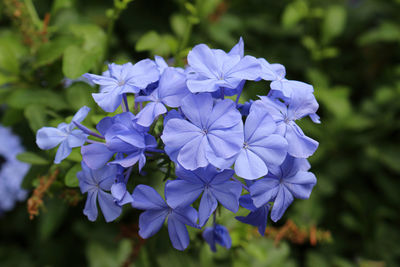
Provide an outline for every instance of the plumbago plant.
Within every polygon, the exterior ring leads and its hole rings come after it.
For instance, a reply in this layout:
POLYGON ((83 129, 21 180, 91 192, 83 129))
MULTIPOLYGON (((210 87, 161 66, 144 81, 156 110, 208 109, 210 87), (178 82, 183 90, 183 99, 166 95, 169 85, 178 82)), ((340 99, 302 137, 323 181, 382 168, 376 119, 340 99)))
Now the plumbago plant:
POLYGON ((57 128, 45 127, 38 130, 36 138, 37 145, 43 150, 59 147, 54 162, 59 163, 69 156, 73 147, 81 147, 82 169, 77 175, 81 192, 88 194, 83 212, 91 222, 98 218, 98 203, 106 222, 112 222, 120 216, 124 205, 129 205, 136 209, 143 210, 139 218, 139 235, 143 238, 148 238, 156 234, 167 220, 170 239, 173 247, 179 250, 187 249, 190 241, 187 226, 202 229, 211 217, 214 223, 203 231, 203 237, 214 252, 217 244, 230 249, 231 241, 227 228, 217 223, 217 207, 223 207, 235 214, 240 206, 250 211, 248 215, 235 217, 241 222, 258 227, 259 234, 264 235, 268 216, 275 222, 280 219, 294 199, 308 199, 316 182, 315 174, 309 172, 310 166, 307 160, 317 149, 318 142, 306 136, 296 122, 308 115, 315 124, 320 122, 317 114, 318 104, 313 94, 313 87, 306 83, 285 79, 285 67, 280 64, 271 64, 265 59, 244 55, 244 45, 242 38, 229 53, 200 44, 194 47, 188 54, 186 68, 169 67, 163 58, 156 56, 155 60, 145 59, 134 64, 128 63, 122 65, 110 64, 102 75, 84 74, 82 78, 91 83, 99 85, 99 92, 93 94, 94 101, 106 112, 114 114, 101 119, 94 131, 81 124, 91 109, 84 106, 74 116, 70 124, 60 123, 57 128), (161 168, 168 168, 164 190, 164 199, 151 185, 137 184, 132 188, 135 178, 132 171, 136 168, 141 176, 147 174, 142 170, 148 160, 156 160, 161 168), (269 94, 239 105, 239 100, 246 81, 271 81, 269 94), (123 113, 115 114, 120 105, 123 113))

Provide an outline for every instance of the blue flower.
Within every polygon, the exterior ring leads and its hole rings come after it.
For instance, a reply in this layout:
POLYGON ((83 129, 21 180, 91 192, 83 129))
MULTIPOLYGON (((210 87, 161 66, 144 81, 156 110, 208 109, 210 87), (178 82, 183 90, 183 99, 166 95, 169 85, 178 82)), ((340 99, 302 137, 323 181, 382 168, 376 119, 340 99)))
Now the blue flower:
POLYGON ((172 160, 179 163, 186 169, 192 170, 212 164, 217 167, 221 167, 224 159, 231 158, 239 152, 243 144, 243 125, 241 115, 237 109, 235 103, 231 100, 227 99, 219 101, 214 104, 211 95, 207 94, 189 95, 183 99, 181 109, 183 113, 189 121, 177 118, 169 119, 165 126, 161 138, 165 145, 165 150, 172 160))
POLYGON ((261 66, 258 60, 251 56, 241 56, 240 45, 229 54, 219 49, 211 49, 203 43, 194 47, 188 54, 188 63, 190 67, 187 84, 190 91, 194 93, 203 92, 214 92, 222 88, 234 89, 237 88, 242 80, 256 80, 260 75, 261 66))
POLYGON ((288 143, 288 153, 295 157, 302 158, 306 158, 312 155, 318 147, 318 142, 306 136, 301 129, 295 122, 297 120, 307 116, 313 116, 314 122, 317 117, 315 113, 318 108, 318 104, 312 92, 303 90, 297 90, 291 97, 287 104, 281 102, 280 100, 262 96, 261 99, 256 101, 252 106, 261 106, 270 113, 276 123, 277 127, 276 133, 285 137, 288 143))
POLYGON ((254 206, 253 201, 250 195, 248 194, 240 197, 239 202, 241 206, 249 210, 250 210, 250 212, 246 217, 240 216, 234 217, 238 220, 243 223, 249 224, 258 227, 258 230, 261 235, 264 236, 265 231, 267 223, 268 213, 269 213, 270 205, 268 204, 262 205, 262 206, 258 208, 254 206))
POLYGON ((272 81, 270 85, 272 91, 279 91, 283 96, 286 99, 290 98, 292 94, 296 93, 297 90, 309 90, 313 93, 313 87, 306 83, 298 81, 290 80, 285 79, 286 72, 285 67, 280 64, 271 64, 263 58, 258 58, 261 65, 261 73, 260 78, 265 80, 272 81))
POLYGON ((157 233, 161 228, 167 218, 168 218, 168 230, 171 242, 174 248, 180 250, 184 250, 188 246, 190 241, 188 232, 185 225, 187 225, 198 228, 196 224, 198 215, 196 210, 192 207, 188 206, 187 207, 171 208, 169 205, 168 194, 166 194, 167 204, 162 198, 153 188, 145 185, 138 185, 134 190, 132 195, 133 199, 132 206, 137 209, 146 210, 139 216, 139 235, 143 238, 147 239, 157 233))
POLYGON ((177 165, 176 174, 179 179, 170 182, 166 185, 165 189, 168 196, 168 202, 171 207, 183 207, 191 204, 203 193, 200 203, 199 210, 199 225, 202 226, 205 224, 212 213, 217 208, 218 202, 222 204, 227 209, 235 213, 238 211, 239 205, 239 198, 242 191, 242 185, 238 182, 230 180, 234 174, 234 170, 228 170, 218 171, 214 166, 210 165, 205 168, 200 168, 193 171, 189 171, 177 165))
POLYGON ((92 144, 82 147, 81 151, 83 159, 90 168, 97 169, 101 167, 110 160, 115 153, 121 153, 126 154, 126 157, 116 159, 108 163, 111 164, 117 164, 126 168, 132 166, 138 162, 140 171, 146 162, 145 151, 156 147, 157 143, 154 137, 146 132, 149 129, 137 124, 137 119, 131 112, 125 112, 112 117, 107 117, 100 121, 96 128, 105 137, 106 143, 104 144, 92 144))
POLYGON ((276 129, 276 125, 273 119, 263 107, 259 105, 252 105, 244 127, 244 144, 239 154, 235 158, 235 174, 248 180, 251 180, 259 178, 267 174, 270 166, 278 166, 283 162, 286 156, 288 143, 282 136, 274 133, 276 129))
POLYGON ((147 127, 151 125, 156 117, 167 112, 166 106, 175 108, 180 107, 183 98, 190 93, 187 89, 186 84, 186 76, 180 72, 173 68, 169 67, 170 68, 165 69, 159 81, 158 87, 148 96, 139 96, 135 98, 136 102, 152 101, 149 103, 147 103, 145 107, 141 110, 137 116, 137 123, 147 127))
POLYGON ((110 64, 108 71, 101 76, 87 73, 83 75, 91 82, 101 85, 100 89, 100 93, 96 93, 92 94, 95 101, 105 112, 114 112, 122 102, 122 95, 126 93, 138 93, 141 89, 145 89, 150 84, 157 81, 159 78, 159 72, 154 62, 149 59, 138 61, 135 65, 128 63, 122 65, 110 64))
POLYGON ((98 215, 97 202, 97 198, 105 220, 108 222, 112 221, 119 217, 122 211, 121 207, 114 202, 114 197, 109 193, 104 191, 110 191, 117 174, 117 166, 105 166, 101 169, 95 170, 90 169, 84 162, 81 163, 82 171, 78 172, 77 175, 79 181, 79 185, 82 193, 88 193, 87 199, 83 213, 87 216, 90 221, 95 221, 98 215))
MULTIPOLYGON (((117 170, 115 182, 111 187, 111 193, 114 198, 114 201, 120 206, 130 203, 133 201, 131 194, 127 191, 126 186, 127 183, 131 172, 129 171, 128 170, 126 177, 124 174, 124 168, 120 166, 117 166, 117 170)), ((123 156, 120 152, 118 155, 117 153, 117 158, 122 158, 123 156)))
POLYGON ((212 227, 207 227, 204 231, 202 235, 205 240, 209 245, 212 251, 216 253, 216 244, 218 244, 228 249, 230 249, 232 242, 228 231, 227 228, 221 225, 216 224, 212 227))
POLYGON ((312 190, 316 183, 316 178, 314 174, 308 171, 310 166, 306 159, 296 158, 288 156, 280 167, 271 168, 269 174, 264 178, 257 181, 252 185, 250 187, 250 192, 255 206, 260 207, 267 204, 272 200, 274 203, 271 213, 271 218, 274 222, 278 221, 295 198, 302 199, 308 199, 312 190))
POLYGON ((51 149, 59 145, 60 145, 56 154, 55 158, 54 163, 58 164, 64 159, 71 153, 72 148, 82 146, 85 142, 88 135, 82 131, 78 129, 73 129, 76 127, 73 122, 80 122, 84 120, 91 108, 84 106, 75 114, 70 124, 63 123, 59 124, 57 128, 51 127, 43 127, 37 131, 36 140, 37 145, 42 149, 45 150, 51 149))
POLYGON ((19 138, 11 132, 11 130, 0 125, 0 215, 5 212, 13 209, 17 201, 23 201, 27 195, 27 191, 22 189, 21 186, 23 179, 30 167, 30 165, 19 161, 16 157, 18 153, 24 152, 24 148, 22 146, 19 138))

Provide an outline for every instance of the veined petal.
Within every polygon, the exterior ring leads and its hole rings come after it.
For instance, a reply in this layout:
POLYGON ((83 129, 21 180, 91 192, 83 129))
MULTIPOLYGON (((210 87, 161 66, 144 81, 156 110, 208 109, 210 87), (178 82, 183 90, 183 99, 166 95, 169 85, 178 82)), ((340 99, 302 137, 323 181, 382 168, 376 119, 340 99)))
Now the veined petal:
POLYGON ((87 198, 84 210, 83 211, 84 215, 86 215, 90 221, 94 221, 96 220, 98 215, 97 204, 97 191, 91 191, 90 193, 89 191, 87 198))
POLYGON ((207 125, 208 116, 210 115, 213 109, 213 100, 211 95, 207 93, 202 94, 194 95, 191 94, 187 96, 182 100, 182 104, 181 108, 186 117, 196 126, 202 129, 206 127, 207 125))
POLYGON ((273 178, 264 178, 257 181, 252 185, 250 187, 250 193, 252 197, 254 205, 258 208, 266 204, 270 201, 273 201, 277 194, 278 194, 279 186, 279 179, 273 178))
POLYGON ((165 203, 161 196, 151 187, 146 185, 137 185, 132 194, 133 199, 132 206, 132 207, 143 210, 163 210, 168 209, 168 207, 165 203))
POLYGON ((118 217, 119 217, 122 211, 122 208, 118 205, 116 204, 112 195, 101 190, 99 190, 98 193, 98 198, 100 207, 105 218, 106 222, 110 222, 114 220, 118 217))
POLYGON ((144 212, 139 216, 139 234, 142 238, 146 239, 152 236, 158 232, 161 229, 168 214, 168 210, 148 210, 144 212))
POLYGON ((199 224, 201 227, 204 226, 208 219, 215 210, 216 209, 218 204, 216 199, 209 190, 205 190, 203 194, 200 202, 199 211, 199 224))
POLYGON ((115 153, 111 151, 104 145, 106 144, 89 144, 91 145, 83 146, 81 148, 81 152, 83 161, 91 168, 94 169, 98 169, 104 166, 111 158, 114 154, 115 153))
POLYGON ((70 146, 69 147, 68 142, 69 141, 66 140, 62 141, 57 151, 56 156, 54 162, 54 163, 58 164, 64 159, 68 157, 72 150, 70 146))
POLYGON ((260 158, 261 158, 268 168, 272 165, 280 165, 285 159, 287 154, 288 144, 285 138, 277 134, 273 134, 269 136, 252 143, 250 145, 249 149, 254 153, 260 158))
POLYGON ((36 142, 39 147, 40 148, 45 150, 53 148, 60 144, 61 142, 67 138, 67 134, 64 132, 56 128, 52 127, 43 127, 37 131, 36 140, 36 142))
POLYGON ((274 203, 271 213, 271 219, 275 222, 277 222, 283 215, 286 210, 294 200, 293 196, 288 189, 284 186, 280 186, 276 197, 274 203))
POLYGON ((104 111, 109 112, 113 112, 118 108, 122 101, 122 97, 120 94, 120 90, 116 89, 109 92, 98 93, 94 93, 92 94, 93 98, 95 101, 104 111))
POLYGON ((299 126, 298 126, 293 122, 287 126, 285 138, 287 139, 288 143, 288 152, 291 156, 299 158, 307 158, 313 154, 316 150, 319 144, 318 142, 306 136, 302 131, 299 126))
POLYGON ((191 183, 185 180, 173 180, 166 184, 166 196, 168 205, 173 208, 180 207, 188 206, 192 204, 200 195, 203 191, 204 185, 197 183, 191 183))
POLYGON ((249 149, 242 149, 237 158, 235 162, 235 171, 238 176, 246 179, 251 180, 259 178, 267 174, 268 170, 267 166, 261 158, 256 154, 249 149))
POLYGON ((187 57, 188 63, 191 68, 196 72, 208 77, 217 77, 218 73, 218 68, 215 61, 214 56, 214 54, 210 48, 204 44, 199 44, 194 47, 189 53, 187 57))
POLYGON ((208 165, 208 161, 206 157, 206 150, 209 145, 206 136, 199 136, 194 139, 190 141, 185 145, 183 146, 178 155, 177 160, 183 167, 189 170, 194 170, 200 167, 204 167, 208 165))
POLYGON ((212 184, 210 190, 215 198, 226 208, 231 211, 235 213, 238 211, 239 205, 239 198, 242 191, 242 186, 239 182, 233 181, 227 181, 227 182, 219 184, 212 184))
POLYGON ((143 126, 148 127, 151 125, 158 116, 167 112, 167 110, 163 104, 159 102, 149 102, 137 115, 137 119, 138 117, 137 123, 143 126))
POLYGON ((175 214, 171 214, 168 218, 168 230, 170 239, 172 244, 175 249, 180 250, 182 251, 186 249, 189 244, 190 241, 188 232, 186 228, 185 224, 178 220, 174 215, 175 214))
POLYGON ((206 124, 206 128, 210 131, 214 129, 221 129, 228 128, 232 127, 241 122, 241 116, 240 112, 236 109, 236 105, 233 101, 229 99, 225 99, 216 103, 212 110, 211 115, 210 113, 206 124))
POLYGON ((261 68, 260 64, 256 58, 251 56, 246 56, 239 60, 241 61, 227 73, 225 75, 226 77, 230 77, 242 79, 247 80, 255 80, 260 77, 260 74, 261 68))
POLYGON ((305 199, 309 198, 313 187, 314 187, 317 181, 315 176, 313 173, 309 172, 300 171, 295 174, 295 175, 290 177, 284 178, 284 183, 288 190, 292 193, 294 197, 301 199, 305 199))

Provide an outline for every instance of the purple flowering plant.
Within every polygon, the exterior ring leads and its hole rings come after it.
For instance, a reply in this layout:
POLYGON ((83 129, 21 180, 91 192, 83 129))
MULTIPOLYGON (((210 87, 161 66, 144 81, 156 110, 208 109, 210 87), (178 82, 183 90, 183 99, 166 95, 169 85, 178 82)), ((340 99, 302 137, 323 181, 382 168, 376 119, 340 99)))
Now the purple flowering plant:
POLYGON ((81 169, 77 174, 81 191, 87 198, 83 212, 91 222, 98 218, 99 209, 108 223, 128 212, 123 206, 143 210, 139 218, 139 235, 143 238, 149 238, 157 233, 167 220, 169 236, 173 247, 179 250, 187 249, 190 242, 188 227, 199 229, 205 228, 202 234, 212 251, 216 251, 216 243, 229 249, 232 244, 228 229, 218 223, 218 210, 222 208, 236 214, 241 207, 250 212, 245 216, 236 216, 237 221, 257 227, 260 234, 264 234, 269 216, 275 222, 281 218, 294 199, 308 199, 316 182, 316 176, 309 171, 310 165, 307 160, 317 149, 319 143, 304 134, 296 121, 308 116, 316 123, 320 122, 317 113, 318 106, 312 85, 286 79, 286 68, 280 64, 270 64, 267 60, 244 54, 244 45, 242 37, 229 53, 219 49, 212 49, 204 44, 197 45, 188 54, 187 66, 183 68, 168 66, 163 58, 156 56, 155 60, 145 59, 134 64, 130 63, 119 65, 112 63, 102 75, 88 73, 83 75, 90 83, 99 85, 99 93, 93 93, 93 99, 106 114, 98 121, 95 132, 82 123, 91 110, 87 107, 82 107, 69 123, 62 123, 55 127, 44 127, 38 130, 36 138, 37 145, 42 149, 58 148, 54 162, 59 163, 70 155, 73 148, 79 147, 82 156, 81 169), (152 186, 153 180, 141 185, 137 176, 147 176, 146 166, 149 162, 156 163, 159 170, 165 173, 164 198, 152 186), (245 83, 262 81, 270 81, 270 90, 266 89, 258 99, 244 99, 245 83))

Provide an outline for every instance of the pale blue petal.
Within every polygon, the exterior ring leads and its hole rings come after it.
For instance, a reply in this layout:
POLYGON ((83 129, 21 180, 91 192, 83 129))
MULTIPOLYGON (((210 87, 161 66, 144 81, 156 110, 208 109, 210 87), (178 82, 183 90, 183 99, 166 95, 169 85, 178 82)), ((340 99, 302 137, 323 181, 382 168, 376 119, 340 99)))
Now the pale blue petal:
POLYGON ((36 140, 38 147, 45 150, 53 148, 60 144, 61 142, 67 138, 67 134, 64 132, 56 128, 52 127, 43 127, 37 131, 36 140))

